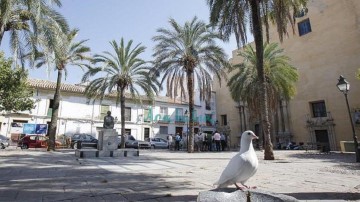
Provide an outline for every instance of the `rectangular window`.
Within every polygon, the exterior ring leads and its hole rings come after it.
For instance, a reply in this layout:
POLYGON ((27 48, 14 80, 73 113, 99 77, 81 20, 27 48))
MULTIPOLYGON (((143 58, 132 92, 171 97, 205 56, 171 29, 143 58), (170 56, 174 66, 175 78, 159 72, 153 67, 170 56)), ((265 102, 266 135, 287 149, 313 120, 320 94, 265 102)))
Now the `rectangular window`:
POLYGON ((192 115, 194 123, 195 122, 199 121, 198 120, 197 110, 193 110, 193 114, 192 115))
POLYGON ((168 115, 168 108, 166 107, 160 107, 160 113, 161 117, 164 117, 164 115, 168 115))
POLYGON ((150 111, 149 109, 144 109, 144 122, 148 122, 147 123, 151 121, 151 117, 152 117, 150 113, 149 115, 150 111))
POLYGON ((131 129, 125 129, 125 133, 127 136, 131 135, 131 129))
POLYGON ((51 99, 49 101, 49 105, 47 115, 49 117, 53 116, 52 115, 53 107, 54 101, 55 100, 51 99))
POLYGON ((103 119, 106 115, 107 117, 107 113, 110 109, 110 106, 106 105, 101 105, 100 115, 100 119, 103 119))
POLYGON ((312 113, 313 117, 327 117, 327 115, 325 103, 324 101, 319 101, 315 102, 311 102, 310 104, 312 109, 312 113))
POLYGON ((160 134, 166 134, 167 136, 168 132, 168 126, 160 126, 160 134))
POLYGON ((176 108, 176 121, 183 121, 181 122, 185 121, 184 114, 184 112, 182 108, 176 108))
POLYGON ((131 121, 131 108, 129 107, 125 107, 125 121, 131 121))
POLYGON ((224 126, 228 125, 227 124, 227 115, 221 115, 221 124, 224 126))
POLYGON ((311 28, 310 20, 309 19, 305 19, 307 20, 304 20, 298 23, 299 36, 305 35, 306 34, 312 31, 311 28))

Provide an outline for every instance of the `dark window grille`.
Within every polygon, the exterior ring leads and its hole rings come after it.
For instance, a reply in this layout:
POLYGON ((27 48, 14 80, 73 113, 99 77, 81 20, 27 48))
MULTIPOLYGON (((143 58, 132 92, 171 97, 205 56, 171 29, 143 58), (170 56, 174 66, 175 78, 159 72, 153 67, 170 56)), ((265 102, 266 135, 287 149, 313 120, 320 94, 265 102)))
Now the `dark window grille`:
POLYGON ((325 103, 324 101, 320 101, 318 102, 312 102, 311 105, 312 109, 313 117, 327 117, 327 115, 325 103))
POLYGON ((304 20, 298 23, 299 36, 302 36, 312 31, 311 28, 310 20, 309 19, 305 19, 307 20, 304 20))

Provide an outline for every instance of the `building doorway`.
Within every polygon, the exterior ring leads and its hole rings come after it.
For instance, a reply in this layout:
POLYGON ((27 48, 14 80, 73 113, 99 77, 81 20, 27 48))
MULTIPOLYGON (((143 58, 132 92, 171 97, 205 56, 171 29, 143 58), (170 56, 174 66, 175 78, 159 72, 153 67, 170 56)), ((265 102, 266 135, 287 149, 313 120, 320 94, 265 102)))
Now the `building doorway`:
POLYGON ((175 133, 180 135, 180 136, 182 139, 183 127, 176 127, 175 129, 175 133))
POLYGON ((149 140, 150 136, 150 128, 144 128, 144 139, 145 141, 149 140))
POLYGON ((316 141, 318 144, 318 149, 320 149, 324 152, 326 152, 330 151, 330 145, 329 141, 328 132, 327 130, 315 130, 315 133, 316 141))

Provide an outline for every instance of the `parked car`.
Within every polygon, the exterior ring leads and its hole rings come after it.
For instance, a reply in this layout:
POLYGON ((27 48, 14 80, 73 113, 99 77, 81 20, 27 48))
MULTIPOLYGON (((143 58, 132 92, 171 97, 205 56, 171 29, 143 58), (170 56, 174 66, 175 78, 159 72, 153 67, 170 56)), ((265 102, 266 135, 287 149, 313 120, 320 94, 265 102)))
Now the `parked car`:
MULTIPOLYGON (((20 139, 18 143, 18 147, 21 147, 22 149, 35 148, 47 148, 49 139, 47 137, 40 135, 27 135, 20 139)), ((58 147, 62 144, 58 141, 55 141, 55 147, 58 147)))
POLYGON ((72 134, 71 141, 70 145, 72 147, 70 148, 77 149, 77 142, 81 141, 82 142, 92 143, 96 143, 99 141, 96 138, 88 134, 74 134, 73 136, 72 134))
POLYGON ((9 146, 9 138, 5 137, 7 136, 1 135, 0 136, 0 148, 3 149, 4 149, 9 146))
MULTIPOLYGON (((131 135, 126 135, 125 140, 125 148, 129 148, 142 149, 150 149, 151 147, 151 146, 150 142, 143 141, 141 140, 137 140, 131 135)), ((120 147, 121 141, 119 141, 119 149, 120 147)))
POLYGON ((150 141, 151 147, 154 149, 164 149, 168 148, 168 141, 162 138, 151 138, 150 141))

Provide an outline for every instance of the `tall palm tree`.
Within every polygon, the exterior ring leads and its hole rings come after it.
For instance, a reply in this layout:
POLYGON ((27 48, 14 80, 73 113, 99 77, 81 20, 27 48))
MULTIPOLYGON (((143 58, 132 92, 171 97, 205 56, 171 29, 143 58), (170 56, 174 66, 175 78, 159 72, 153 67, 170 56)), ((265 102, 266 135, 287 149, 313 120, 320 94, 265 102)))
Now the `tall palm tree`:
MULTIPOLYGON (((279 49, 277 43, 265 44, 264 45, 264 68, 268 92, 268 103, 269 109, 273 114, 277 109, 281 100, 289 101, 295 94, 295 84, 297 81, 299 76, 296 68, 289 63, 290 58, 284 55, 283 54, 283 49, 279 49)), ((253 118, 261 118, 261 112, 258 107, 261 100, 261 86, 256 67, 257 58, 256 53, 252 46, 246 45, 243 50, 237 54, 243 58, 243 62, 233 66, 236 72, 230 79, 228 83, 229 88, 232 98, 236 101, 246 101, 253 118)))
POLYGON ((27 55, 27 59, 32 59, 31 64, 32 66, 36 50, 40 47, 43 51, 50 49, 56 39, 62 36, 69 31, 68 24, 61 14, 52 8, 52 4, 56 4, 56 7, 61 7, 61 3, 60 0, 52 0, 48 1, 38 0, 2 0, 0 3, 0 46, 2 41, 3 37, 6 32, 9 32, 11 49, 14 54, 14 60, 19 59, 24 67, 25 55, 27 55), (47 46, 45 50, 43 46, 47 46))
POLYGON ((49 140, 48 151, 50 150, 55 151, 55 138, 58 118, 58 114, 60 99, 60 90, 63 74, 67 75, 67 65, 77 66, 81 68, 89 66, 81 61, 87 61, 91 59, 86 54, 90 52, 90 48, 84 45, 87 40, 82 40, 76 43, 74 40, 79 30, 77 29, 72 29, 67 35, 67 41, 56 41, 55 49, 54 49, 50 56, 48 53, 37 53, 37 62, 36 67, 41 67, 50 63, 53 63, 57 72, 57 80, 56 89, 54 94, 53 103, 52 109, 51 122, 49 129, 49 140))
POLYGON ((240 44, 245 44, 246 42, 248 29, 250 24, 250 30, 254 37, 255 47, 257 58, 257 63, 256 63, 259 82, 261 85, 261 98, 262 102, 260 103, 261 115, 261 123, 265 137, 265 141, 264 160, 273 160, 275 159, 272 146, 270 132, 270 127, 268 107, 268 96, 267 83, 264 69, 263 54, 263 25, 266 27, 265 31, 268 42, 269 23, 270 21, 276 24, 279 37, 281 42, 283 40, 283 36, 287 34, 287 26, 290 22, 294 31, 295 18, 293 16, 299 12, 301 8, 306 6, 308 0, 226 0, 206 0, 210 8, 210 20, 213 25, 217 26, 224 38, 228 39, 231 34, 235 33, 238 46, 240 49, 240 44))
POLYGON ((197 83, 197 86, 200 90, 200 100, 209 100, 211 95, 211 88, 212 76, 216 76, 220 80, 225 77, 225 73, 223 69, 229 67, 226 55, 221 47, 216 45, 216 40, 220 38, 218 34, 211 31, 205 23, 194 17, 191 21, 187 22, 182 26, 177 23, 174 19, 170 19, 171 29, 160 28, 156 31, 160 34, 152 38, 156 43, 154 57, 155 57, 154 66, 154 72, 162 73, 161 86, 166 80, 167 84, 167 94, 171 97, 176 96, 179 87, 181 90, 181 95, 185 95, 185 82, 187 85, 187 91, 189 102, 189 137, 188 152, 194 152, 193 140, 194 136, 193 132, 194 92, 194 83, 197 83))
POLYGON ((119 45, 115 40, 110 42, 115 54, 105 51, 103 55, 98 54, 94 56, 93 62, 95 65, 100 64, 100 67, 89 67, 88 71, 85 73, 82 79, 85 83, 91 76, 100 75, 100 77, 92 80, 86 88, 86 93, 89 98, 97 99, 99 98, 101 102, 106 94, 107 93, 111 94, 113 90, 116 90, 117 98, 117 105, 120 101, 121 119, 121 148, 125 148, 125 141, 124 137, 125 131, 125 94, 127 90, 133 98, 139 99, 141 94, 141 90, 143 90, 148 98, 153 98, 154 94, 157 90, 158 83, 156 80, 149 77, 149 73, 150 67, 146 66, 146 61, 140 59, 139 55, 145 51, 145 47, 139 44, 132 48, 133 41, 131 39, 126 45, 123 38, 122 37, 119 45))

